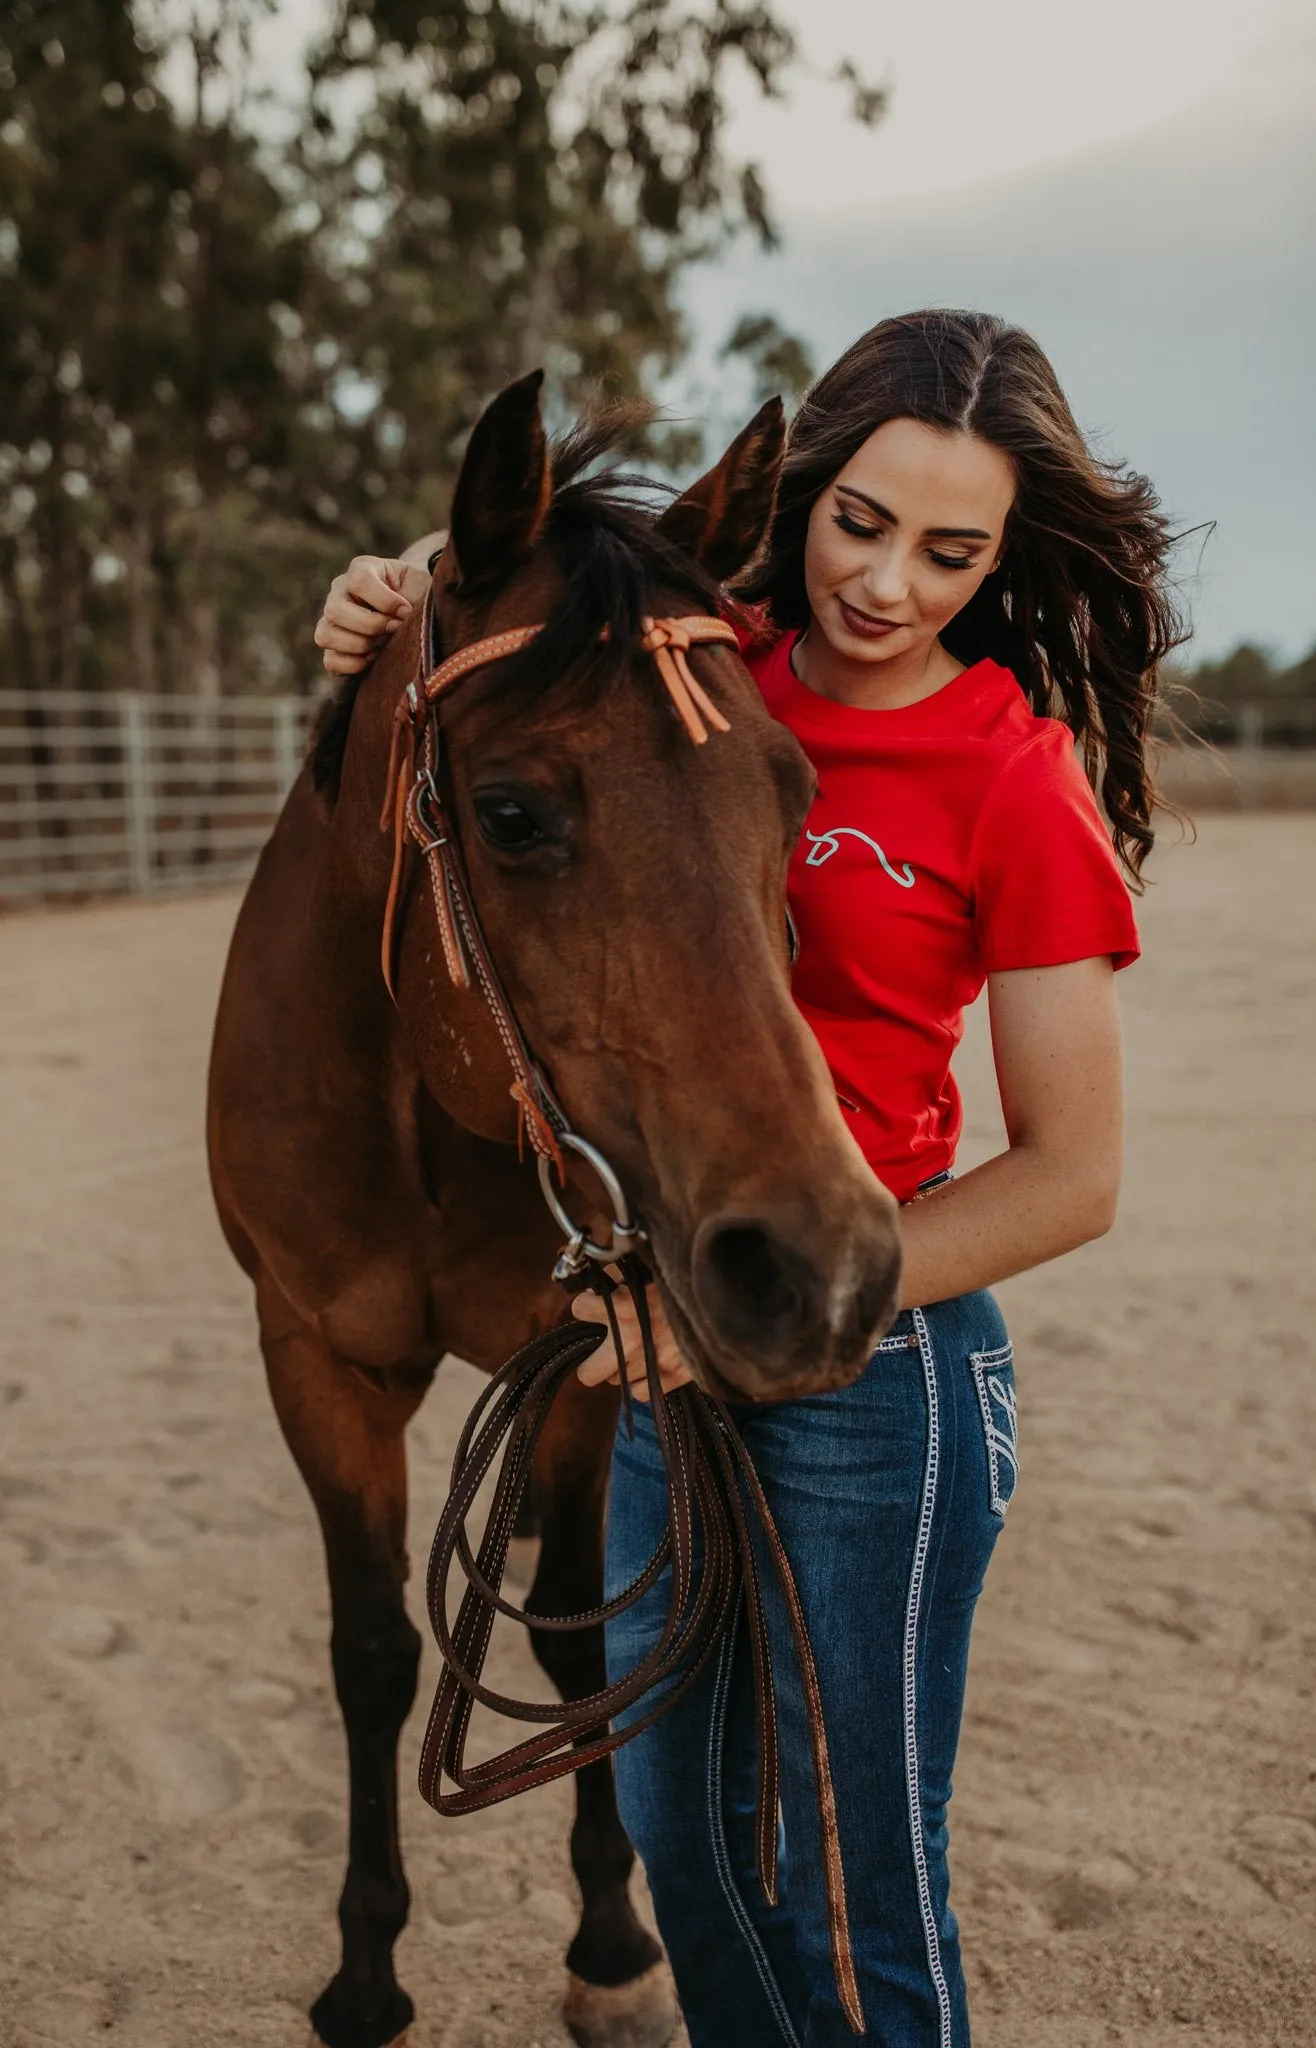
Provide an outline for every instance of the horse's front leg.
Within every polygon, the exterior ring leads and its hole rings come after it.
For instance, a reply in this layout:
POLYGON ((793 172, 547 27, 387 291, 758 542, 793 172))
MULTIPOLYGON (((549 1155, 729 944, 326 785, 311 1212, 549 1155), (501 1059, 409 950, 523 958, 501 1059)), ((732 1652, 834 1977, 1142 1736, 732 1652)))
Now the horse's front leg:
POLYGON ((392 1949, 408 1917, 409 1895, 398 1840, 397 1756, 399 1735, 415 1696, 421 1641, 404 1608, 406 1492, 404 1429, 424 1390, 423 1384, 401 1393, 375 1391, 268 1289, 260 1289, 261 1335, 271 1390, 283 1432, 317 1508, 324 1536, 332 1610, 331 1661, 346 1734, 350 1777, 348 1865, 339 1904, 342 1966, 311 2009, 312 2024, 327 2048, 382 2048, 403 2032, 414 2015, 413 2002, 396 1982, 392 1949))
MULTIPOLYGON (((563 2016, 581 2048, 665 2048, 680 2017, 660 1946, 638 1921, 628 1890, 635 1855, 618 1817, 610 1759, 583 1768, 576 1776, 576 1817, 571 1840, 572 1863, 582 1897, 581 1923, 567 1953, 568 1987, 563 2016)), ((541 1529, 541 1555, 525 1609, 545 1614, 587 1611, 602 1602, 604 1505, 617 1403, 604 1389, 586 1390, 572 1377, 561 1391, 536 1453, 533 1479, 541 1529)), ((603 1631, 599 1628, 578 1632, 533 1632, 532 1643, 538 1661, 568 1702, 598 1691, 605 1685, 603 1631)))

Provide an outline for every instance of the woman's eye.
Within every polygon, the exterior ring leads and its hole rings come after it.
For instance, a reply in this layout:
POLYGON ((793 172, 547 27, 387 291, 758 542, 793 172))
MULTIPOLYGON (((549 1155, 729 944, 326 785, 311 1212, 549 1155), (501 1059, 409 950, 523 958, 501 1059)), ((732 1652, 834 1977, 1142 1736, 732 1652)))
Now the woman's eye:
POLYGON ((855 537, 871 540, 879 537, 879 529, 853 520, 848 514, 842 512, 834 515, 834 523, 844 532, 855 537))
POLYGON ((929 550, 929 558, 940 567, 953 570, 963 570, 971 567, 975 558, 968 556, 956 557, 929 550))
POLYGON ((525 851, 539 843, 543 836, 538 822, 529 810, 513 799, 504 797, 488 797, 477 800, 474 808, 479 829, 487 841, 498 849, 511 852, 525 851))

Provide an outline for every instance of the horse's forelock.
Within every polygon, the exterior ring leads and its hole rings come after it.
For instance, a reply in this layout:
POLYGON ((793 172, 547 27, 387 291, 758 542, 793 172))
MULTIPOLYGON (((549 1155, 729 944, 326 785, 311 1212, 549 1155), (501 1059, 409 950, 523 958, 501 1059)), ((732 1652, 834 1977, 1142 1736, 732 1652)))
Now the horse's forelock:
POLYGON ((584 479, 588 470, 629 442, 632 446, 657 417, 657 408, 643 398, 598 401, 564 434, 554 440, 550 449, 550 472, 555 496, 584 479))
MULTIPOLYGON (((597 406, 554 443, 550 454, 553 495, 542 544, 557 556, 561 589, 537 639, 525 653, 501 663, 473 686, 497 697, 511 715, 551 698, 555 708, 596 699, 632 670, 643 617, 654 610, 658 593, 677 594, 692 610, 716 612, 723 603, 719 587, 694 559, 656 531, 654 510, 669 489, 642 475, 599 465, 653 422, 657 410, 645 400, 625 400, 597 406)), ((354 705, 366 672, 346 679, 318 713, 307 753, 316 791, 331 805, 337 799, 354 705)))
POLYGON ((658 530, 655 518, 672 489, 643 475, 600 464, 653 419, 655 410, 645 402, 612 404, 585 417, 550 450, 554 490, 542 544, 554 564, 557 595, 532 646, 479 678, 476 688, 512 714, 551 702, 554 711, 591 703, 633 671, 643 618, 678 601, 684 610, 716 613, 724 603, 718 584, 695 559, 658 530))

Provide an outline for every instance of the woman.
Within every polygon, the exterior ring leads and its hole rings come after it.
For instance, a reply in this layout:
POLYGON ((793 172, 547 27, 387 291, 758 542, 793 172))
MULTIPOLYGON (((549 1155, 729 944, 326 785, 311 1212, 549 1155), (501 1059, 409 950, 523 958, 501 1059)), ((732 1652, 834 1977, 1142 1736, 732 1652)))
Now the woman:
MULTIPOLYGON (((1137 957, 1137 934, 1119 862, 1135 883, 1152 841, 1147 739, 1158 664, 1177 639, 1165 578, 1170 537, 1147 480, 1098 461, 1084 443, 1045 355, 1026 334, 986 315, 935 311, 884 321, 850 348, 809 393, 793 426, 768 545, 740 589, 747 660, 770 710, 791 729, 818 771, 820 789, 790 871, 790 903, 801 943, 792 992, 823 1048, 856 1140, 903 1209, 903 1312, 854 1386, 818 1397, 740 1412, 739 1420, 793 1565, 819 1666, 866 2039, 887 2048, 965 2048, 969 2022, 948 1878, 946 1821, 974 1605, 1016 1481, 1013 1355, 989 1286, 1101 1235, 1113 1221, 1121 1164, 1121 1051, 1113 972, 1137 957), (984 981, 1009 1149, 956 1180, 951 1174, 962 1115, 949 1061, 984 981), (1075 757, 1075 737, 1100 788, 1109 830, 1075 757)), ((782 1612, 766 1582, 781 1718, 784 1877, 778 1904, 766 1905, 753 1872, 754 1727, 746 1645, 734 1639, 689 1695, 615 1760, 621 1815, 643 1859, 694 2048, 850 2043, 830 1966, 807 1730, 782 1612)), ((615 1447, 608 1534, 608 1596, 635 1578, 665 1527, 665 1493, 653 1427, 642 1414, 615 1447)), ((334 672, 354 670, 425 585, 425 572, 363 558, 335 584, 316 635, 334 672)), ((662 1630, 667 1590, 662 1581, 608 1630, 610 1676, 631 1668, 662 1630)), ((659 1352, 665 1386, 691 1377, 665 1326, 659 1352)), ((628 1372, 643 1371, 633 1323, 626 1326, 628 1372)), ((610 1376, 603 1353, 580 1369, 587 1382, 610 1376)))

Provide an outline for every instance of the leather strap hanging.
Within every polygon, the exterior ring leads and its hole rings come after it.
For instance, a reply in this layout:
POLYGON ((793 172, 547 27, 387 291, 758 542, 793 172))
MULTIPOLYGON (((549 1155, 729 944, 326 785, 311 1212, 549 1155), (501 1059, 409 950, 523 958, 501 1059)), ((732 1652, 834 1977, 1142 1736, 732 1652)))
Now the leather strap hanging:
MULTIPOLYGON (((458 1440, 449 1494, 436 1531, 427 1576, 427 1607, 444 1666, 429 1719, 420 1763, 420 1789, 427 1802, 446 1815, 476 1811, 577 1770, 637 1738, 692 1688, 743 1609, 750 1647, 757 1731, 756 1866, 766 1901, 776 1904, 779 1750, 770 1651, 751 1526, 757 1522, 785 1607, 803 1692, 813 1760, 831 1953, 840 2002, 853 2032, 865 2031, 849 1926, 836 1808, 819 1683, 794 1575, 754 1468, 725 1406, 692 1385, 663 1393, 647 1305, 648 1268, 633 1256, 620 1265, 641 1329, 648 1391, 667 1484, 669 1529, 638 1576, 619 1596, 586 1613, 531 1616, 502 1597, 502 1582, 517 1512, 530 1480, 534 1451, 560 1385, 608 1337, 605 1328, 574 1323, 551 1330, 521 1348, 481 1394, 458 1440), (670 1564, 672 1581, 665 1625, 656 1646, 626 1676, 587 1698, 559 1704, 519 1700, 485 1685, 482 1675, 496 1614, 537 1630, 572 1631, 594 1628, 623 1612, 648 1592, 670 1564), (464 1753, 475 1703, 542 1729, 484 1762, 469 1763, 464 1753), (479 1550, 472 1554, 465 1525, 501 1449, 502 1462, 479 1550), (447 1592, 454 1562, 467 1580, 454 1623, 447 1620, 447 1592), (621 1730, 609 1724, 648 1697, 654 1702, 621 1730), (702 1561, 696 1570, 695 1530, 702 1540, 702 1561)), ((579 1279, 575 1291, 594 1286, 604 1297, 624 1388, 629 1388, 607 1274, 579 1279)))

